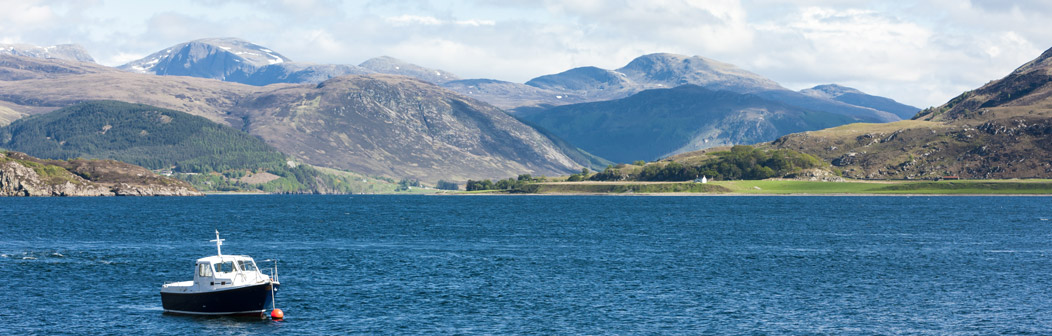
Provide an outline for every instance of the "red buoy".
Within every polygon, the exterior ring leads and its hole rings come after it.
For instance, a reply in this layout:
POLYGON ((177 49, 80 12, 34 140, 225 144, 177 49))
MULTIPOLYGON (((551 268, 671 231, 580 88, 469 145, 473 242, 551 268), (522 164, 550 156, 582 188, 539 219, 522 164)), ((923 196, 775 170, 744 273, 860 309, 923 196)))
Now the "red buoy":
POLYGON ((284 316, 283 313, 284 312, 280 309, 274 308, 271 313, 271 318, 274 320, 282 320, 284 316))

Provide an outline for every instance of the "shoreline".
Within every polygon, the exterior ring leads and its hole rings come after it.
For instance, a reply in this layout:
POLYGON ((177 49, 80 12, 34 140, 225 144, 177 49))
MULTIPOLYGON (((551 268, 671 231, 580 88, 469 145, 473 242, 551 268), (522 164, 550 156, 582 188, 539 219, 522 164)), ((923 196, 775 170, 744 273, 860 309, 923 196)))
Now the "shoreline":
POLYGON ((1012 197, 1052 197, 1052 194, 967 194, 935 193, 929 194, 921 193, 899 194, 859 193, 794 193, 790 194, 768 193, 761 194, 755 193, 691 193, 687 192, 655 193, 506 193, 494 192, 492 193, 455 193, 435 194, 427 196, 600 196, 623 197, 645 196, 664 197, 736 197, 741 196, 770 197, 774 196, 779 197, 826 197, 830 196, 839 197, 850 197, 854 196, 863 197, 919 197, 924 196, 957 197, 995 196, 1012 197))

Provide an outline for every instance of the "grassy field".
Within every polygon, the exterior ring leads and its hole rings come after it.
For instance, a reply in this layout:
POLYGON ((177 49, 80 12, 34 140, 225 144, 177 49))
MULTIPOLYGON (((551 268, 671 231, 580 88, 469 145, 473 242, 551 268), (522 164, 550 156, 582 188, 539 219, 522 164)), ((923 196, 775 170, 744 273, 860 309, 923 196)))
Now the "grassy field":
POLYGON ((539 183, 538 194, 622 194, 639 193, 694 193, 717 194, 774 194, 797 195, 876 194, 894 195, 899 194, 977 194, 1004 195, 1019 194, 1052 195, 1052 180, 972 180, 950 181, 860 181, 838 182, 819 182, 788 180, 728 181, 714 181, 707 184, 684 182, 573 182, 539 183))
POLYGON ((860 134, 871 133, 892 133, 904 129, 920 128, 943 129, 950 127, 942 123, 936 122, 916 120, 904 120, 895 122, 874 124, 875 123, 857 123, 844 125, 817 131, 811 131, 806 133, 813 136, 830 138, 843 137, 853 137, 860 134))

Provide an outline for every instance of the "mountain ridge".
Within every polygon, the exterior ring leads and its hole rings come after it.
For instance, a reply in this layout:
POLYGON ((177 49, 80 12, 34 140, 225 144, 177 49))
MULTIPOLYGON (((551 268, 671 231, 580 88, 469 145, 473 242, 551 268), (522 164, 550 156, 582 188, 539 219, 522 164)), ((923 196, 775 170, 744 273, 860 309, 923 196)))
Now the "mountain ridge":
POLYGON ((610 70, 593 67, 579 67, 555 74, 539 76, 523 84, 496 80, 476 79, 463 80, 454 74, 413 64, 387 56, 376 57, 355 65, 297 63, 267 48, 237 38, 209 38, 182 43, 119 67, 125 70, 166 75, 188 75, 260 86, 278 83, 318 83, 333 77, 377 73, 408 76, 436 84, 513 112, 519 108, 534 108, 623 98, 647 89, 668 88, 691 84, 718 90, 763 94, 768 98, 800 107, 860 117, 865 120, 888 121, 900 120, 906 113, 885 111, 851 103, 872 102, 873 98, 868 96, 837 100, 799 95, 769 79, 730 64, 699 56, 687 56, 668 53, 656 53, 639 56, 621 68, 610 70), (199 57, 181 57, 179 62, 161 62, 168 56, 193 54, 199 57), (256 61, 245 59, 242 55, 255 55, 256 61))
MULTIPOLYGON (((1041 105, 1052 99, 1052 47, 1034 59, 1022 65, 1003 78, 991 81, 976 89, 965 92, 940 106, 926 109, 917 114, 913 119, 934 121, 977 120, 987 120, 1014 114, 1018 114, 1013 111, 1008 113, 998 113, 1012 107, 1041 105)), ((1037 108, 1028 112, 1032 115, 1036 112, 1042 115, 1047 115, 1047 106, 1037 106, 1037 108)))
POLYGON ((460 96, 433 84, 396 75, 339 76, 316 85, 302 84, 246 97, 241 107, 243 111, 255 111, 247 119, 249 132, 262 136, 277 147, 289 149, 308 161, 319 165, 375 174, 388 175, 400 168, 405 174, 429 181, 440 179, 466 180, 477 176, 498 177, 513 171, 547 174, 572 171, 580 166, 560 151, 552 142, 532 129, 499 110, 484 103, 460 96), (368 159, 348 160, 332 157, 329 153, 338 151, 375 153, 381 156, 368 159), (297 128, 318 125, 332 131, 322 133, 292 132, 297 128), (446 176, 436 176, 436 171, 456 172, 446 176))
POLYGON ((62 44, 44 47, 26 44, 0 44, 0 54, 33 57, 51 59, 58 59, 82 62, 95 63, 95 61, 88 51, 82 46, 75 44, 62 44))
POLYGON ((107 99, 147 104, 186 112, 260 136, 283 152, 315 165, 399 178, 414 178, 430 182, 440 179, 461 180, 480 177, 503 178, 520 174, 561 174, 579 170, 580 166, 549 140, 536 131, 493 107, 429 83, 402 76, 384 75, 342 76, 317 84, 281 84, 261 87, 194 77, 135 74, 106 67, 12 56, 0 56, 0 74, 4 73, 4 63, 18 69, 56 67, 70 71, 40 74, 29 71, 26 79, 0 82, 0 106, 22 115, 43 113, 86 100, 107 99), (371 125, 358 136, 346 131, 366 124, 371 125), (448 134, 453 128, 465 135, 459 138, 448 134))
POLYGON ((178 44, 116 68, 126 71, 147 74, 207 78, 258 86, 282 83, 318 82, 337 76, 353 74, 366 74, 372 71, 351 65, 339 65, 298 63, 268 48, 237 38, 205 38, 178 44))
POLYGON ((673 88, 647 90, 625 98, 607 101, 557 106, 544 110, 519 112, 517 117, 550 131, 581 149, 616 162, 627 163, 639 160, 653 160, 670 155, 702 148, 775 140, 778 136, 798 131, 819 129, 854 121, 851 117, 797 108, 756 95, 722 90, 714 90, 694 85, 684 85, 673 88))
POLYGON ((942 105, 922 110, 911 120, 882 124, 853 124, 819 131, 791 134, 769 143, 770 147, 792 149, 818 156, 830 162, 848 177, 872 179, 936 179, 945 176, 956 176, 962 178, 1052 178, 1052 48, 1002 78, 961 94, 942 105))
POLYGON ((427 68, 413 64, 388 56, 381 56, 364 61, 357 66, 379 73, 408 76, 436 84, 440 84, 461 79, 454 74, 441 70, 427 68))
POLYGON ((229 37, 225 38, 207 38, 181 43, 154 53, 143 58, 117 67, 129 72, 208 78, 259 86, 281 83, 299 84, 304 83, 316 84, 331 78, 347 75, 359 75, 377 73, 408 76, 437 84, 460 79, 455 75, 445 71, 426 68, 387 56, 372 58, 358 65, 340 64, 323 64, 296 62, 270 49, 242 39, 229 37))
POLYGON ((889 98, 871 95, 854 88, 833 84, 826 84, 817 86, 807 89, 801 90, 800 93, 807 95, 841 102, 858 106, 865 107, 894 114, 903 120, 910 119, 918 113, 921 109, 901 103, 889 98))
POLYGON ((443 85, 460 93, 493 103, 514 113, 524 110, 535 110, 562 105, 620 99, 651 89, 672 88, 683 85, 695 85, 715 90, 724 90, 746 94, 753 94, 775 101, 805 109, 844 115, 868 122, 885 122, 901 120, 900 116, 893 113, 865 106, 856 105, 822 97, 816 97, 789 90, 772 80, 730 64, 698 56, 688 56, 666 53, 655 53, 637 57, 621 68, 610 70, 589 66, 575 68, 555 74, 539 76, 521 85, 513 83, 492 81, 468 83, 462 80, 447 83, 443 85))
POLYGON ((763 90, 776 90, 785 88, 774 81, 730 64, 699 56, 689 56, 666 53, 656 53, 641 56, 634 59, 625 66, 617 70, 637 82, 649 84, 656 84, 662 87, 673 87, 685 84, 693 84, 711 89, 747 93, 763 90))
POLYGON ((119 66, 118 69, 140 73, 151 73, 161 75, 176 75, 218 79, 223 79, 232 73, 239 71, 245 72, 254 70, 269 65, 291 62, 288 58, 262 46, 236 38, 205 38, 182 43, 173 46, 162 50, 135 61, 119 66), (197 63, 211 57, 207 64, 203 64, 206 68, 198 67, 197 63))
POLYGON ((555 92, 603 100, 622 98, 649 89, 672 88, 686 84, 690 84, 716 90, 724 90, 747 93, 765 90, 785 90, 781 86, 770 80, 732 65, 698 56, 688 56, 665 53, 654 53, 637 57, 621 68, 614 70, 608 70, 592 66, 580 67, 555 74, 541 76, 527 81, 526 85, 555 92))

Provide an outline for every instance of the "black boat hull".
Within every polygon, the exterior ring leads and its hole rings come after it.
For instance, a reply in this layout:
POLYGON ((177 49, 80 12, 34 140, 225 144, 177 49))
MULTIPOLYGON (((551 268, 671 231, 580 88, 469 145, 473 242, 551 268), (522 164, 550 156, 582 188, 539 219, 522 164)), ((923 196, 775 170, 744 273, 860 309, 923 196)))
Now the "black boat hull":
MULTIPOLYGON (((169 313, 203 315, 253 315, 263 313, 267 308, 272 306, 271 283, 262 284, 223 290, 200 293, 175 293, 161 292, 162 305, 165 312, 169 313)), ((281 286, 277 285, 275 290, 281 286)))

